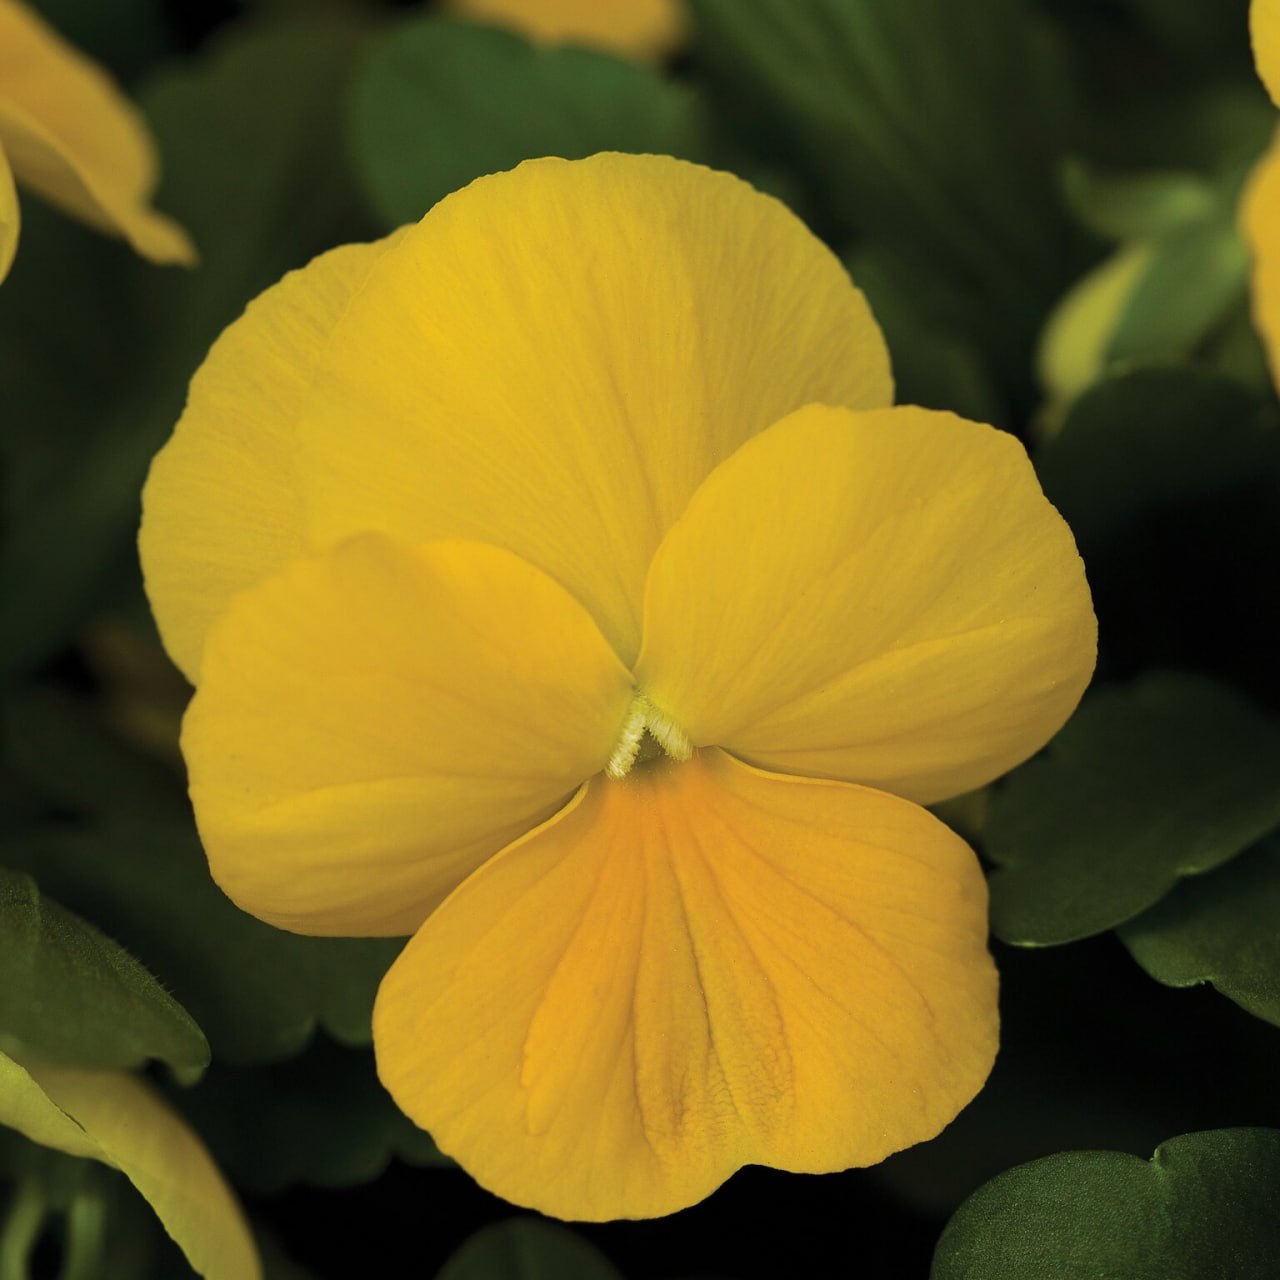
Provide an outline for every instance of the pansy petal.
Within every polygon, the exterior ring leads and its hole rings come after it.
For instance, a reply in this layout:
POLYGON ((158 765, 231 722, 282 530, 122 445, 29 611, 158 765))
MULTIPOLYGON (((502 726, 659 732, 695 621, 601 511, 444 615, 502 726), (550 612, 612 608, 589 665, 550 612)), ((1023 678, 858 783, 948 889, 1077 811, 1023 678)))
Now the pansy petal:
POLYGON ((1276 105, 1280 107, 1280 0, 1252 0, 1250 12, 1250 29, 1254 55, 1258 73, 1276 105))
POLYGON ((414 549, 372 533, 347 541, 323 557, 299 562, 237 597, 209 637, 202 680, 184 724, 183 739, 197 821, 214 877, 233 900, 267 922, 308 934, 408 934, 475 865, 554 812, 583 780, 602 767, 625 720, 631 679, 582 607, 544 574, 501 549, 470 543, 435 543, 414 549))
POLYGON ((503 545, 556 577, 585 603, 625 662, 637 652, 645 571, 659 540, 710 468, 783 413, 814 400, 860 407, 888 404, 892 394, 884 343, 864 300, 833 255, 784 206, 731 176, 665 157, 604 154, 583 161, 539 160, 476 182, 439 203, 379 262, 335 329, 301 418, 298 473, 313 533, 322 543, 371 527, 408 541, 460 536, 503 545))
POLYGON ((1253 260, 1251 285, 1253 318, 1267 351, 1273 379, 1280 387, 1280 130, 1278 130, 1269 149, 1255 168, 1246 185, 1241 204, 1241 223, 1253 260))
POLYGON ((0 283, 7 275, 15 255, 20 227, 20 212, 11 171, 2 145, 0 145, 0 283))
POLYGON ((375 243, 344 246, 323 254, 261 295, 217 340, 191 384, 186 407, 171 439, 155 458, 144 492, 140 550, 149 599, 168 652, 192 682, 197 683, 205 634, 235 594, 310 550, 294 481, 293 449, 298 411, 330 331, 375 262, 394 240, 394 236, 375 243))
POLYGON ((398 1103, 483 1185, 505 1198, 559 1217, 594 1220, 661 1215, 695 1203, 744 1163, 815 1173, 869 1164, 940 1131, 980 1088, 992 1064, 997 1039, 996 974, 986 950, 986 886, 973 852, 925 810, 885 793, 847 784, 766 775, 713 750, 684 763, 641 766, 622 781, 595 779, 563 813, 480 868, 427 921, 385 977, 375 1008, 374 1036, 380 1076, 398 1103))
POLYGON ((70 213, 95 226, 124 236, 140 254, 156 262, 191 263, 195 255, 187 235, 177 224, 148 206, 156 184, 156 160, 145 122, 103 70, 68 44, 30 8, 13 0, 0 0, 0 142, 21 182, 70 213))
POLYGON ((682 0, 447 0, 446 10, 463 18, 509 27, 539 42, 592 46, 639 59, 656 59, 676 48, 686 33, 687 23, 682 0))
POLYGON ((943 413, 907 407, 863 414, 812 405, 752 440, 708 478, 655 556, 647 593, 644 650, 636 669, 637 685, 699 745, 717 744, 767 769, 866 783, 924 803, 962 792, 994 778, 1035 751, 1066 721, 1094 666, 1096 627, 1082 565, 1068 527, 1044 497, 1022 446, 1010 435, 943 413))

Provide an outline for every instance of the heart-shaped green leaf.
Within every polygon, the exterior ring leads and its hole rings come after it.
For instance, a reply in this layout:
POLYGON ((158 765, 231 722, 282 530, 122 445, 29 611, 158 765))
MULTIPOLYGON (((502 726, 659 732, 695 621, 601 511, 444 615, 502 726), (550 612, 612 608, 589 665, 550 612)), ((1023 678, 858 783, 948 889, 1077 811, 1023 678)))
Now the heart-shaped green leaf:
POLYGON ((174 1101, 208 1139, 214 1155, 236 1184, 258 1195, 273 1195, 298 1184, 336 1188, 370 1182, 381 1174, 393 1157, 415 1165, 451 1166, 429 1137, 399 1110, 378 1081, 371 1052, 340 1047, 319 1036, 302 1054, 285 1062, 246 1068, 225 1068, 215 1065, 194 1089, 175 1091, 174 1101))
POLYGON ((1119 929, 1120 937, 1136 960, 1153 977, 1171 987, 1186 987, 1207 982, 1248 1011, 1280 1026, 1280 845, 1273 839, 1211 874, 1185 882, 1154 907, 1119 929))
POLYGON ((153 1058, 163 1060, 184 1078, 198 1076, 209 1060, 209 1044, 190 1015, 135 958, 92 926, 42 894, 31 876, 0 867, 0 1039, 26 1053, 73 1065, 124 1068, 140 1065, 153 1058))
POLYGON ((1019 768, 994 795, 984 829, 984 849, 998 866, 991 878, 993 929, 1003 940, 1021 945, 1054 945, 1090 936, 1128 921, 1162 898, 1181 877, 1206 872, 1229 860, 1280 825, 1280 726, 1230 690, 1198 677, 1162 673, 1124 687, 1104 689, 1090 695, 1044 755, 1019 768))
POLYGON ((1227 1129, 1180 1136, 1161 1144, 1150 1161, 1128 1154, 1094 1151, 1072 1152, 1041 1159, 1002 1174, 970 1196, 951 1219, 937 1246, 930 1280, 1212 1280, 1265 1280, 1280 1273, 1280 1133, 1272 1129, 1227 1129))
POLYGON ((373 46, 354 88, 351 123, 352 146, 371 202, 389 228, 419 219, 437 200, 482 175, 509 169, 525 159, 549 155, 576 159, 604 150, 689 155, 699 150, 699 127, 692 97, 653 70, 593 51, 536 48, 506 31, 425 17, 399 26, 373 46))
POLYGON ((620 1274, 602 1254, 567 1228, 530 1218, 521 1218, 486 1227, 469 1238, 438 1272, 437 1280, 621 1280, 620 1274))

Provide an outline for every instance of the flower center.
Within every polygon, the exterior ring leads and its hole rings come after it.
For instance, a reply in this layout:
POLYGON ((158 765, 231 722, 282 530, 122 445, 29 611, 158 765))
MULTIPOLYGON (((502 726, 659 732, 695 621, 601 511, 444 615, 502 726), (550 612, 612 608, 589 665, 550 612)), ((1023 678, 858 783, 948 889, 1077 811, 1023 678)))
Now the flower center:
POLYGON ((604 770, 610 778, 619 779, 625 777, 636 763, 642 763, 663 754, 676 761, 685 761, 691 758, 693 749, 687 734, 672 718, 653 704, 644 692, 635 690, 620 735, 604 770))

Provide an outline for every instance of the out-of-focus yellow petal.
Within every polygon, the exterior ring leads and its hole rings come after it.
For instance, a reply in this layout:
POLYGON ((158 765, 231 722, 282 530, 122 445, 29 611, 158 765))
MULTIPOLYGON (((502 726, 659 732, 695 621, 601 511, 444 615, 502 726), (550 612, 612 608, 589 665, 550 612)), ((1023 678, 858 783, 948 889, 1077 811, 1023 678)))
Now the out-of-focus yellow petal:
POLYGON ((554 44, 578 44, 592 46, 636 59, 655 60, 677 48, 685 39, 688 23, 681 0, 447 0, 446 10, 463 18, 509 27, 536 41, 554 44))
POLYGON ((316 560, 301 561, 237 597, 209 637, 201 683, 184 725, 183 741, 197 821, 214 877, 231 898, 260 919, 303 933, 363 935, 409 933, 477 864, 553 813, 582 781, 604 766, 626 716, 631 679, 582 607, 544 574, 501 549, 468 543, 436 543, 414 550, 372 533, 352 540, 316 560))
POLYGON ((0 145, 0 283, 7 276, 15 254, 20 228, 20 212, 11 171, 2 145, 0 145))
POLYGON ((1266 348, 1274 382, 1280 387, 1280 130, 1278 130, 1269 149, 1252 173, 1246 186, 1241 202, 1241 221, 1243 233, 1253 258, 1251 288, 1254 323, 1266 348))
POLYGON ((765 775, 713 750, 687 763, 643 765, 621 781, 594 779, 563 813, 483 866, 428 919, 382 982, 373 1021, 380 1076, 399 1104, 483 1185, 507 1199, 560 1217, 593 1220, 661 1215, 698 1201, 744 1163, 815 1173, 869 1164, 940 1131, 980 1088, 992 1064, 997 1039, 996 974, 986 950, 986 888, 969 847, 927 812, 896 797, 847 784, 765 775))
POLYGON ((148 206, 156 184, 157 164, 145 122, 103 70, 68 44, 31 9, 15 0, 0 0, 0 142, 19 181, 66 211, 100 229, 124 236, 142 256, 161 263, 192 263, 196 255, 188 237, 177 224, 148 206))
POLYGON ((186 407, 170 441, 155 458, 144 491, 140 551, 149 599, 168 652, 191 681, 197 684, 205 635, 235 594, 310 550, 294 474, 294 452, 298 412, 329 333, 376 261, 396 237, 374 243, 345 246, 323 254, 261 295, 217 340, 192 381, 186 407))
POLYGON ((1250 26, 1253 49, 1258 73, 1276 105, 1280 107, 1280 0, 1252 0, 1250 12, 1250 26))
POLYGON ((879 407, 892 399, 886 348, 866 304, 836 259, 784 206, 731 176, 665 157, 604 154, 579 162, 545 159, 481 180, 439 203, 378 261, 333 332, 299 423, 299 477, 313 536, 323 543, 371 527, 414 542, 436 537, 466 537, 503 545, 547 571, 583 601, 625 662, 636 655, 645 574, 652 551, 708 471, 746 439, 789 411, 811 401, 879 407))
POLYGON ((908 407, 862 414, 811 405, 746 444, 707 479, 658 550, 647 587, 644 649, 636 669, 637 685, 699 745, 717 744, 763 767, 801 775, 840 778, 883 788, 923 803, 971 790, 1028 757, 1056 731, 1077 703, 1094 666, 1096 626, 1080 558, 1066 524, 1043 496, 1023 447, 1011 435, 943 413, 908 407))
POLYGON ((0 1124, 16 1129, 31 1140, 75 1156, 93 1158, 123 1172, 151 1206, 196 1273, 210 1280, 258 1280, 261 1268, 255 1244, 239 1206, 202 1142, 148 1083, 127 1073, 78 1069, 46 1064, 19 1064, 0 1053, 0 1124))

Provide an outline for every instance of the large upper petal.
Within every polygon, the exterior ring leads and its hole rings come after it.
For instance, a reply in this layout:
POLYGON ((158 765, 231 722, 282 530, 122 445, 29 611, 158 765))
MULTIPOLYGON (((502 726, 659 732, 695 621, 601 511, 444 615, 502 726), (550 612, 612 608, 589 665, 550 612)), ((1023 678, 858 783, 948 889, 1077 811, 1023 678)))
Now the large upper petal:
POLYGON ((698 491, 654 558, 647 591, 644 649, 636 668, 637 685, 699 745, 717 744, 767 769, 866 783, 924 803, 962 792, 1001 774, 1043 745, 1075 707, 1094 666, 1096 626, 1080 558, 1066 524, 1043 496, 1023 447, 1010 435, 943 413, 905 407, 862 414, 811 405, 761 434, 718 468, 698 491))
POLYGON ((729 175, 665 157, 604 154, 580 161, 542 159, 476 182, 439 203, 377 263, 334 330, 300 419, 298 474, 312 537, 322 544, 362 529, 377 528, 408 541, 460 536, 501 544, 544 569, 585 602, 625 662, 636 655, 645 571, 662 535, 710 469, 747 438, 790 410, 815 400, 859 407, 886 405, 892 397, 887 355, 878 327, 837 260, 784 206, 729 175))
POLYGON ((1276 105, 1280 107, 1280 0, 1252 0, 1250 11, 1250 31, 1257 70, 1276 105))
POLYGON ((595 778, 563 813, 480 868, 429 918, 386 975, 375 1006, 374 1033, 380 1076, 399 1104, 481 1183, 502 1197, 560 1217, 594 1220, 661 1215, 695 1203, 746 1162, 812 1173, 865 1165, 937 1133, 979 1089, 991 1066, 997 1040, 996 975, 986 950, 986 884, 971 850, 928 812, 895 797, 848 784, 765 775, 713 750, 687 763, 641 766, 622 781, 595 778))
POLYGON ((192 682, 197 683, 206 632, 238 591, 259 581, 310 549, 295 481, 296 424, 301 404, 332 327, 394 236, 372 244, 355 244, 328 251, 263 293, 217 340, 191 383, 186 406, 172 438, 155 458, 144 490, 140 550, 149 599, 168 652, 192 682))
POLYGON ((1266 348, 1273 379, 1280 388, 1280 130, 1278 130, 1269 149, 1255 168, 1246 185, 1241 204, 1242 229, 1253 258, 1251 286, 1253 319, 1266 348))
POLYGON ((0 141, 19 180, 65 210, 99 228, 124 236, 140 254, 154 261, 188 263, 194 260, 193 246, 180 226, 148 206, 156 184, 157 163, 145 122, 103 70, 68 44, 31 9, 15 0, 0 0, 0 141))
POLYGON ((408 934, 474 866, 553 813, 582 781, 604 765, 626 715, 631 679, 582 607, 544 574, 501 549, 468 543, 437 543, 414 549, 368 533, 314 559, 301 561, 237 597, 208 639, 202 681, 184 723, 183 742, 198 826, 215 879, 240 906, 270 923, 310 934, 408 934))

